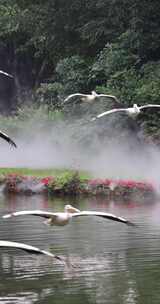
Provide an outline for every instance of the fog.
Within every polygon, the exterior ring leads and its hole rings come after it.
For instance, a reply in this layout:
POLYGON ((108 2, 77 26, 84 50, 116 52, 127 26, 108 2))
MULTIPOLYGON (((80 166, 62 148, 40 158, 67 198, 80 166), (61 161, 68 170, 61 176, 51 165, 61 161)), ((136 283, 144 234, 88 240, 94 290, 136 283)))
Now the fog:
MULTIPOLYGON (((5 128, 5 132, 10 135, 17 145, 17 149, 9 146, 8 143, 1 139, 1 152, 0 167, 17 167, 40 168, 66 168, 78 170, 85 170, 91 172, 94 177, 105 178, 124 179, 129 178, 139 180, 153 181, 159 185, 160 177, 160 167, 159 160, 160 152, 159 148, 153 145, 145 143, 143 139, 143 134, 138 133, 138 137, 127 125, 115 127, 116 121, 103 121, 103 123, 88 123, 83 119, 70 119, 59 122, 50 123, 42 122, 40 126, 35 120, 29 123, 29 128, 24 128, 13 135, 10 131, 5 128)), ((117 123, 119 123, 120 116, 117 123)))

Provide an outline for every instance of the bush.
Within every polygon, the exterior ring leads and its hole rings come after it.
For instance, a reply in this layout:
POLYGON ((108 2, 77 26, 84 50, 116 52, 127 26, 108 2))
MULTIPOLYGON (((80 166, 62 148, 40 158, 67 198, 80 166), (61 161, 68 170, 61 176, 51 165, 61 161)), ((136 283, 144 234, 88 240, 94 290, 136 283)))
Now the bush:
POLYGON ((61 108, 61 104, 63 100, 61 97, 62 94, 63 96, 63 86, 61 83, 57 82, 52 82, 54 83, 41 83, 40 87, 37 89, 36 94, 36 99, 39 105, 40 104, 46 104, 50 107, 48 108, 53 111, 53 110, 61 108))
POLYGON ((88 77, 88 65, 86 61, 81 57, 77 55, 74 56, 65 58, 64 59, 59 61, 56 67, 57 79, 63 86, 63 94, 67 95, 71 93, 74 93, 78 91, 83 91, 87 89, 88 77))
POLYGON ((56 177, 56 178, 53 182, 49 183, 48 188, 50 193, 54 192, 58 193, 69 194, 76 194, 80 192, 81 185, 81 181, 78 172, 66 172, 61 175, 56 177))
POLYGON ((107 44, 98 55, 97 58, 92 67, 90 76, 94 78, 95 77, 99 77, 103 79, 105 78, 106 82, 109 79, 117 72, 130 69, 132 67, 136 66, 137 60, 138 62, 138 57, 132 53, 127 49, 123 47, 122 47, 120 43, 114 43, 112 44, 107 44))

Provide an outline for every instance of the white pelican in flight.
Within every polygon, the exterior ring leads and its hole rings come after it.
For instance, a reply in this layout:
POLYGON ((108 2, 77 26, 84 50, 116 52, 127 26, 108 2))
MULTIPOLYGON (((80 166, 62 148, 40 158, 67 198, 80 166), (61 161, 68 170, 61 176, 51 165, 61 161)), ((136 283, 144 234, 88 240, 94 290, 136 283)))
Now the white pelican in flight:
POLYGON ((4 132, 0 131, 0 137, 7 141, 8 143, 16 148, 17 146, 13 140, 6 134, 4 132))
POLYGON ((114 96, 112 95, 102 94, 98 94, 94 91, 92 91, 91 94, 85 94, 77 93, 69 95, 64 101, 64 103, 73 98, 74 97, 80 97, 81 100, 85 102, 91 102, 98 98, 105 97, 113 99, 117 103, 119 104, 119 100, 114 96))
POLYGON ((133 107, 125 108, 120 108, 114 109, 107 111, 104 112, 100 114, 95 117, 94 117, 90 120, 93 121, 106 115, 108 115, 114 113, 120 112, 124 112, 128 115, 133 118, 137 117, 138 115, 141 111, 142 110, 148 108, 160 108, 160 105, 152 104, 150 104, 142 106, 137 106, 137 104, 134 104, 133 107))
POLYGON ((3 218, 9 218, 15 216, 26 215, 30 215, 42 217, 48 219, 44 222, 48 225, 52 226, 54 225, 59 226, 63 226, 69 223, 70 220, 75 217, 84 216, 96 216, 115 221, 124 223, 124 224, 132 226, 136 226, 133 223, 121 217, 119 217, 110 213, 101 212, 97 211, 81 211, 77 209, 70 205, 66 205, 64 209, 64 212, 49 212, 41 210, 29 210, 19 211, 12 213, 4 215, 3 214, 3 218))
POLYGON ((2 74, 11 78, 13 78, 13 76, 12 75, 5 72, 1 70, 0 69, 0 74, 2 74))
POLYGON ((23 250, 29 253, 35 254, 40 255, 38 254, 43 254, 54 258, 60 260, 64 261, 62 258, 47 251, 41 250, 38 248, 33 246, 27 245, 23 243, 8 241, 6 241, 0 240, 0 247, 11 248, 15 248, 23 250))

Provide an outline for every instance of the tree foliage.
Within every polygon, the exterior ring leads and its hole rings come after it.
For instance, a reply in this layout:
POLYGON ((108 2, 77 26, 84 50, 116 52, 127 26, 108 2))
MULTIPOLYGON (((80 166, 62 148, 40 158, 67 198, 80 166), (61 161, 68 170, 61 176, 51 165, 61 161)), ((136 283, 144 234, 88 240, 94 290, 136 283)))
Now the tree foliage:
POLYGON ((33 98, 32 102, 46 103, 52 107, 61 107, 62 101, 65 96, 77 91, 88 92, 96 88, 100 92, 115 94, 127 107, 135 102, 140 103, 158 103, 160 94, 159 84, 160 62, 160 4, 159 0, 148 1, 144 0, 50 0, 44 1, 40 0, 0 0, 0 68, 10 72, 15 76, 17 105, 26 103, 25 93, 31 92, 28 99, 33 98))

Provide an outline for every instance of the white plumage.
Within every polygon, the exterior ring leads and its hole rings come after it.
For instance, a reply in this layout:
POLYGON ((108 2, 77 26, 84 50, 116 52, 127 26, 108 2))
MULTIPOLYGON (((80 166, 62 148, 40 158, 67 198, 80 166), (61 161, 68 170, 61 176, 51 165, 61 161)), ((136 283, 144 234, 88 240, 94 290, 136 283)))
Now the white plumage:
POLYGON ((137 106, 137 104, 134 104, 133 107, 125 108, 120 108, 114 109, 107 111, 104 112, 100 114, 95 117, 94 117, 90 120, 93 121, 104 116, 111 114, 120 112, 124 112, 128 115, 133 118, 137 117, 137 116, 141 111, 142 110, 146 108, 160 108, 160 105, 152 104, 150 104, 142 106, 137 106))
POLYGON ((1 70, 0 69, 0 74, 2 74, 8 77, 12 78, 14 77, 10 74, 1 70))
POLYGON ((98 94, 94 91, 92 91, 91 94, 85 94, 77 93, 69 95, 64 101, 64 103, 73 98, 74 97, 80 97, 81 100, 85 102, 90 102, 95 100, 96 99, 103 97, 110 98, 114 100, 115 102, 119 103, 118 99, 114 96, 112 95, 102 94, 98 94))
POLYGON ((14 248, 23 250, 29 253, 36 254, 41 254, 49 256, 59 260, 65 261, 62 258, 47 251, 41 250, 38 248, 33 246, 27 245, 23 243, 9 241, 5 241, 1 240, 0 243, 0 247, 9 248, 14 248))
POLYGON ((52 225, 63 226, 69 223, 70 220, 75 217, 84 216, 96 216, 115 221, 125 223, 123 224, 130 225, 134 225, 133 223, 121 217, 119 217, 113 214, 109 213, 94 211, 81 211, 78 209, 70 205, 66 205, 64 211, 65 212, 50 212, 39 210, 33 210, 19 211, 9 214, 3 216, 3 218, 9 218, 14 216, 27 215, 32 215, 42 217, 48 219, 45 223, 52 226, 52 225))

